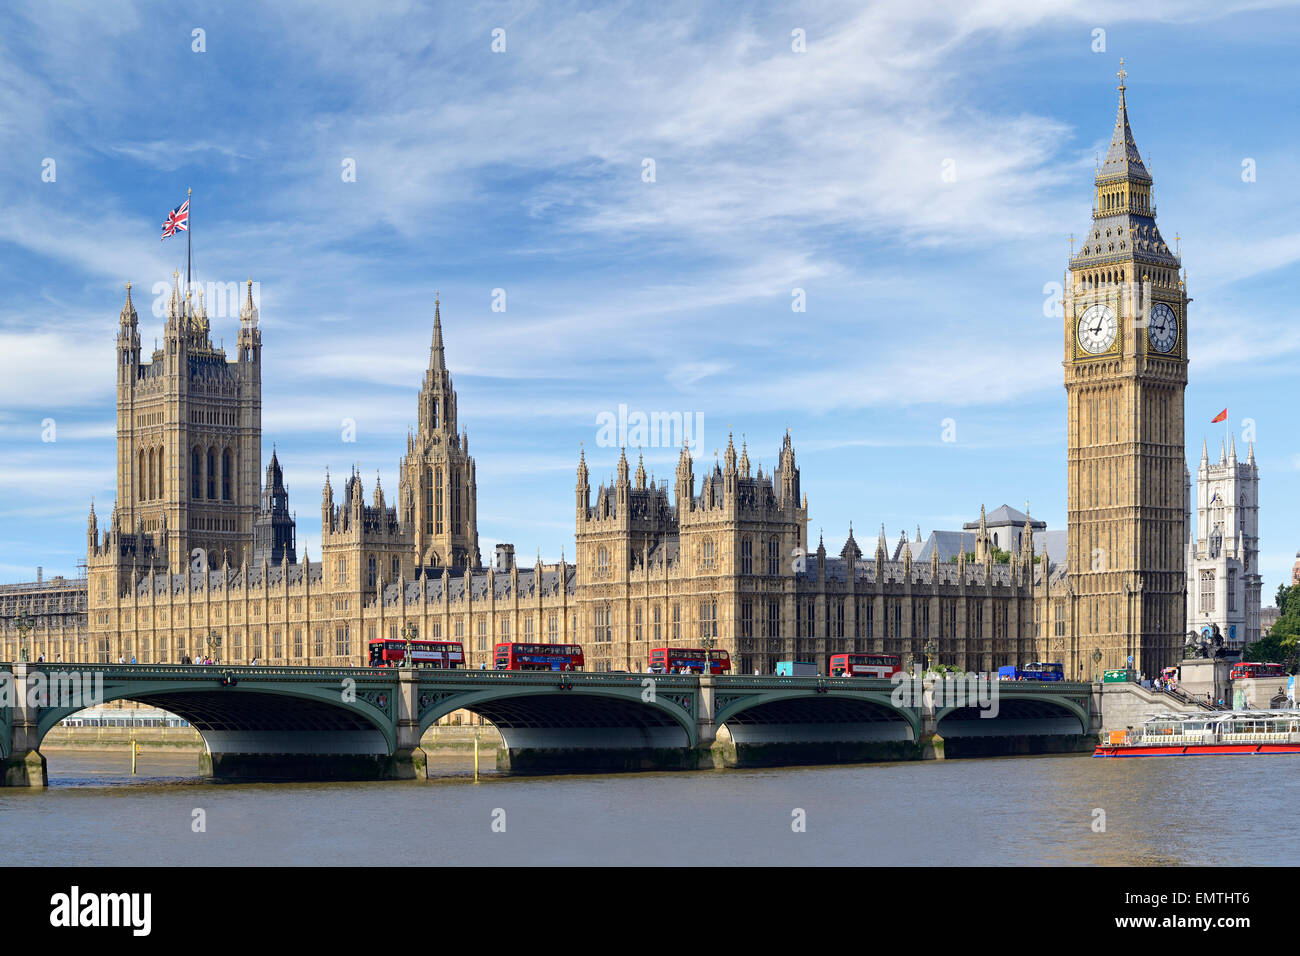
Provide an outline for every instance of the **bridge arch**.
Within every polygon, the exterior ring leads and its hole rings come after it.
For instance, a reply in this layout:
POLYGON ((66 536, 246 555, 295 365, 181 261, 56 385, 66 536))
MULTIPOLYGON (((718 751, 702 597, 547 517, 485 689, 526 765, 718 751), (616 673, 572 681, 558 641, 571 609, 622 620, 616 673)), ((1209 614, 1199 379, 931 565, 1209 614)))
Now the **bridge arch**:
POLYGON ((942 737, 1032 736, 1056 734, 1079 735, 1088 733, 1092 717, 1085 702, 1060 693, 998 685, 996 689, 997 712, 995 716, 987 716, 988 710, 966 703, 957 703, 935 708, 936 731, 942 737))
POLYGON ((915 742, 921 735, 921 717, 918 709, 896 706, 886 690, 863 692, 857 688, 815 687, 804 688, 771 688, 748 694, 720 694, 716 700, 715 723, 720 727, 725 725, 736 743, 765 743, 778 738, 783 742, 798 740, 841 740, 848 736, 862 742, 915 742))
POLYGON ((695 718, 696 695, 658 687, 651 700, 644 699, 641 681, 628 681, 626 686, 550 680, 522 686, 516 681, 454 691, 445 687, 420 689, 420 735, 441 718, 457 710, 465 709, 490 721, 500 733, 507 749, 595 749, 599 750, 693 748, 700 743, 695 718))
POLYGON ((40 741, 64 719, 99 703, 130 700, 155 706, 184 718, 199 732, 209 752, 393 755, 397 747, 396 715, 396 688, 361 687, 353 700, 344 700, 343 686, 329 687, 327 681, 276 681, 270 668, 251 667, 243 668, 205 668, 202 676, 191 673, 160 674, 127 681, 105 674, 101 694, 92 702, 41 707, 37 720, 37 736, 40 741), (237 680, 234 686, 221 686, 220 679, 228 672, 237 680))

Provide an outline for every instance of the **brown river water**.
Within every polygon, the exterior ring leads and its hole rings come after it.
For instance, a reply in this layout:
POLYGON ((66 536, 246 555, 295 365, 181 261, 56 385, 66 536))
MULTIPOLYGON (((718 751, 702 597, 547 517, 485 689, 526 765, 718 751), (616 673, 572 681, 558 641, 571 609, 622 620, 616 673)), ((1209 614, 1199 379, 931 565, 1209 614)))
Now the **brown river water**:
POLYGON ((431 758, 431 780, 381 783, 228 784, 198 778, 195 752, 144 753, 133 778, 127 752, 48 752, 50 787, 44 791, 0 789, 0 864, 21 865, 526 865, 611 864, 670 866, 705 864, 830 865, 1198 865, 1293 864, 1300 853, 1300 831, 1284 825, 1235 825, 1220 809, 1247 800, 1252 821, 1286 821, 1300 791, 1300 758, 1283 756, 1103 760, 1074 755, 728 771, 522 777, 485 773, 475 782, 470 755, 431 758))

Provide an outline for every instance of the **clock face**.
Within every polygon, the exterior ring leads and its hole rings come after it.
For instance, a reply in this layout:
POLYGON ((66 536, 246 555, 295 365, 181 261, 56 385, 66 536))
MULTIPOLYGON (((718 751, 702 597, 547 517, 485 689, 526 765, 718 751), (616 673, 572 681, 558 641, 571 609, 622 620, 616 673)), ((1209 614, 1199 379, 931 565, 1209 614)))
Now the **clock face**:
POLYGON ((1117 321, 1114 311, 1106 305, 1097 304, 1088 308, 1079 320, 1077 328, 1077 339, 1082 348, 1091 354, 1100 354, 1110 349, 1116 340, 1117 332, 1117 321))
POLYGON ((1171 307, 1164 303, 1158 303, 1151 310, 1148 326, 1149 339, 1153 348, 1159 353, 1168 353, 1174 348, 1178 337, 1178 326, 1176 314, 1171 307))

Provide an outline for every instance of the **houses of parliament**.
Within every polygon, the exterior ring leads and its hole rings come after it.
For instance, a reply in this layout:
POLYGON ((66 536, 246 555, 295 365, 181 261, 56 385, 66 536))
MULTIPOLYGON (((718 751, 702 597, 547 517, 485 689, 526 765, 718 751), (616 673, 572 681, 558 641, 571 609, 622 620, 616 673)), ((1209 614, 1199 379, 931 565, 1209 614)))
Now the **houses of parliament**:
POLYGON ((1156 228, 1152 183, 1130 131, 1122 70, 1118 112, 1108 153, 1095 174, 1092 223, 1065 272, 1063 369, 1067 409, 1067 528, 1063 534, 1005 506, 954 531, 859 544, 851 527, 837 554, 807 540, 810 508, 790 434, 781 435, 776 467, 766 474, 730 436, 720 461, 702 465, 683 447, 671 484, 648 482, 644 465, 621 451, 612 484, 592 489, 584 452, 576 460, 574 556, 522 567, 510 545, 498 545, 485 563, 478 541, 476 472, 444 344, 439 301, 435 305, 428 365, 416 398, 418 426, 407 437, 395 496, 352 473, 322 477, 320 555, 298 553, 277 451, 262 470, 261 332, 250 281, 232 358, 212 343, 204 304, 173 285, 161 348, 144 358, 129 284, 120 314, 116 353, 117 409, 116 503, 110 512, 88 514, 86 582, 11 586, 0 597, 0 659, 168 662, 207 656, 275 665, 362 665, 376 637, 399 638, 411 624, 421 638, 461 641, 470 667, 490 666, 495 642, 581 643, 590 669, 642 671, 655 645, 698 646, 706 637, 729 651, 739 673, 772 673, 778 660, 814 660, 826 674, 831 653, 866 650, 982 671, 1034 660, 1065 661, 1067 677, 1084 678, 1127 663, 1149 674, 1180 659, 1186 630, 1188 528, 1184 431, 1188 302, 1179 262, 1156 228))

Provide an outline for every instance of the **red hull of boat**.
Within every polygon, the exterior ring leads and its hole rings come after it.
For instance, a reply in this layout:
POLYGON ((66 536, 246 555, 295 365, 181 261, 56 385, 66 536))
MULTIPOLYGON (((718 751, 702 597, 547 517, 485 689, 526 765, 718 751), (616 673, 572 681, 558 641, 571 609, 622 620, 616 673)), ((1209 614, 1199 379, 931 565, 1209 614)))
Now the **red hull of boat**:
POLYGON ((1300 754, 1300 745, 1290 744, 1213 744, 1215 745, 1155 746, 1131 747, 1102 745, 1097 747, 1093 757, 1146 757, 1169 756, 1234 755, 1255 755, 1300 754))

